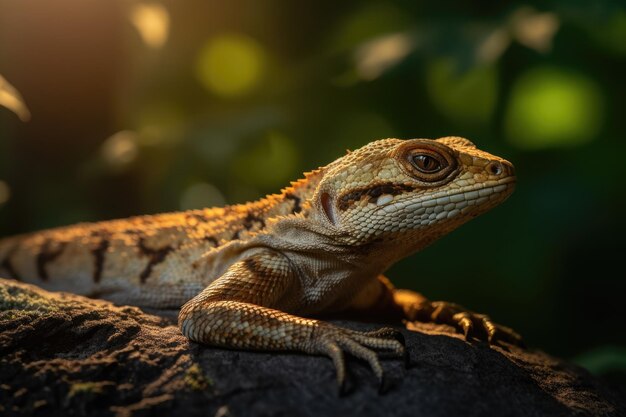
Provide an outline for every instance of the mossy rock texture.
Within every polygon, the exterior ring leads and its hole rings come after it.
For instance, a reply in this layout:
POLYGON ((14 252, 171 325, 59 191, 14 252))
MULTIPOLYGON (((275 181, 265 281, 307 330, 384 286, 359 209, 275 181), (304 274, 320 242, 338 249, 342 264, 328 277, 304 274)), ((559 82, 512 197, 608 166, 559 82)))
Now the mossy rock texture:
MULTIPOLYGON (((327 358, 290 353, 254 352, 219 349, 191 343, 179 333, 171 312, 149 312, 65 293, 51 293, 29 285, 0 279, 0 415, 5 416, 145 416, 156 415, 207 416, 351 416, 555 416, 566 415, 613 416, 626 415, 626 393, 580 368, 537 351, 510 347, 490 347, 483 343, 468 343, 446 326, 414 324, 411 331, 403 328, 411 363, 408 369, 397 359, 385 359, 383 363, 389 384, 387 391, 380 395, 373 374, 363 362, 349 358, 349 389, 347 395, 339 397, 332 362, 327 358)), ((357 329, 373 329, 381 325, 345 322, 336 324, 357 329)))

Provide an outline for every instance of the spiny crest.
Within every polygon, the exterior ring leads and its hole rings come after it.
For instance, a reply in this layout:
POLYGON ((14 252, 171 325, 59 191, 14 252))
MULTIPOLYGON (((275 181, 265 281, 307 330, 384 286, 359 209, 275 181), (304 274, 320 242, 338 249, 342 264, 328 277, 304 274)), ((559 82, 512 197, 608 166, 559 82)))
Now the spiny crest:
POLYGON ((303 187, 308 187, 312 184, 317 182, 317 178, 321 176, 324 167, 320 167, 314 170, 306 172, 302 175, 305 177, 299 179, 295 181, 291 181, 289 187, 286 187, 281 190, 280 194, 283 194, 292 192, 303 187))

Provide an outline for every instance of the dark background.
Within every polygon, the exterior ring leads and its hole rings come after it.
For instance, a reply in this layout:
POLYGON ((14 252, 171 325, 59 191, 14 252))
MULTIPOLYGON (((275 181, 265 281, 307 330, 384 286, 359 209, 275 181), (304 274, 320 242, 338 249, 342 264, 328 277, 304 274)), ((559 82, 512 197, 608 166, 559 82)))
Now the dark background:
POLYGON ((397 285, 417 289, 433 299, 451 300, 489 315, 523 333, 529 344, 574 360, 595 372, 624 381, 626 354, 624 247, 626 202, 626 109, 626 5, 599 1, 507 2, 431 2, 401 1, 361 2, 218 1, 152 2, 100 0, 0 0, 0 74, 18 90, 32 117, 0 93, 0 109, 0 236, 66 224, 246 201, 276 191, 308 171, 376 138, 466 136, 484 149, 513 161, 518 173, 518 189, 505 204, 392 268, 389 274, 397 285))

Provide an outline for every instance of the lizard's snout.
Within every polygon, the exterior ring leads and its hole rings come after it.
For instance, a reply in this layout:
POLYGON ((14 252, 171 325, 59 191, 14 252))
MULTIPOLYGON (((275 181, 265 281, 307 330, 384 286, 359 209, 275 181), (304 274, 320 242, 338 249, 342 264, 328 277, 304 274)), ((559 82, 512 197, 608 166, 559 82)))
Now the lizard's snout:
POLYGON ((513 165, 507 161, 503 160, 501 161, 492 161, 486 165, 485 169, 489 175, 499 178, 514 177, 515 175, 515 169, 513 165))

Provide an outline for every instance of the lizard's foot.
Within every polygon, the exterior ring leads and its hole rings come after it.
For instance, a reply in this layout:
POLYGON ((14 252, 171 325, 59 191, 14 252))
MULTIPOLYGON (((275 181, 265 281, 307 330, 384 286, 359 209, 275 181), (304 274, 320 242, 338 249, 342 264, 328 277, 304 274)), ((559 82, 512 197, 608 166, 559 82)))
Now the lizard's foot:
POLYGON ((312 353, 321 353, 330 356, 336 369, 337 380, 341 394, 345 393, 346 368, 345 364, 344 351, 358 358, 367 361, 379 381, 379 391, 383 392, 385 388, 385 383, 383 369, 380 363, 377 351, 387 352, 397 357, 403 357, 408 364, 408 358, 404 343, 404 338, 400 332, 391 328, 384 328, 374 331, 364 332, 346 329, 323 323, 316 328, 312 336, 312 353))
POLYGON ((417 320, 422 321, 429 321, 434 323, 451 325, 464 334, 466 341, 474 337, 481 340, 485 340, 490 344, 495 344, 499 342, 505 342, 520 346, 524 345, 521 336, 510 328, 493 322, 487 315, 475 313, 464 308, 456 304, 442 301, 431 302, 427 301, 413 305, 407 312, 407 317, 413 317, 417 320))

